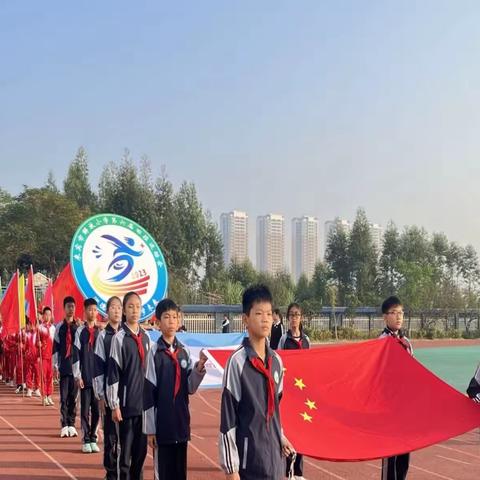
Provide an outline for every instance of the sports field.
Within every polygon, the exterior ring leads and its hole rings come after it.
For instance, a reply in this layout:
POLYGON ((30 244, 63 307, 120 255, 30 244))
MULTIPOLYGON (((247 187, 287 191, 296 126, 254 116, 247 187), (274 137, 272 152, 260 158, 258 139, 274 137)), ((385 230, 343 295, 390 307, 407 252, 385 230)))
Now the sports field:
MULTIPOLYGON (((1 384, 0 389, 0 480, 28 480, 58 478, 88 480, 103 479, 102 454, 81 454, 79 438, 59 439, 58 395, 55 395, 56 407, 41 407, 39 399, 28 399, 14 394, 13 389, 1 384)), ((477 480, 480 474, 480 432, 476 430, 443 443, 413 453, 409 478, 413 480, 477 480)), ((218 466, 217 445, 220 399, 220 390, 204 390, 193 396, 191 404, 192 418, 192 440, 189 451, 189 478, 193 480, 212 480, 224 478, 218 466)), ((464 391, 480 357, 480 344, 476 342, 418 342, 415 351, 416 358, 457 389, 464 391)), ((380 478, 380 461, 349 463, 332 463, 306 459, 305 466, 305 478, 312 479, 362 480, 380 478)), ((150 454, 146 461, 145 479, 153 479, 152 460, 150 454)))

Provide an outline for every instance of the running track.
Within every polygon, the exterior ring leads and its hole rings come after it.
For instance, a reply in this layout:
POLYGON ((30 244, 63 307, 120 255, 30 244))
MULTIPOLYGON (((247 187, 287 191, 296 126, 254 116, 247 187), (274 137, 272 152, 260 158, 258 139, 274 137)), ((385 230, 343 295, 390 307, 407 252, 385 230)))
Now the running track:
MULTIPOLYGON (((55 395, 56 407, 42 407, 38 398, 24 398, 2 383, 0 387, 0 480, 70 479, 89 480, 103 479, 102 454, 82 454, 80 450, 81 444, 78 438, 59 438, 58 395, 55 395)), ((435 446, 413 453, 409 480, 478 480, 480 473, 480 434, 478 430, 435 446)), ((217 463, 217 438, 220 398, 219 390, 202 390, 191 398, 192 428, 192 439, 189 449, 189 480, 215 480, 224 478, 217 463)), ((380 478, 380 462, 339 463, 323 462, 306 459, 305 472, 306 479, 368 480, 380 478)), ((145 480, 153 479, 152 460, 150 454, 146 461, 145 480)))

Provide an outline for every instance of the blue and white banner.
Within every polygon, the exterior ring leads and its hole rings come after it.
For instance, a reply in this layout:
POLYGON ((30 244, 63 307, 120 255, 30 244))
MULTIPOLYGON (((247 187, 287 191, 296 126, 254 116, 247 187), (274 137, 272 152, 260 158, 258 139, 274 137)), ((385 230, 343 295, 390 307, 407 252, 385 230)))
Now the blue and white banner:
MULTIPOLYGON (((188 347, 193 362, 198 361, 201 349, 220 349, 235 350, 242 342, 246 333, 231 333, 225 334, 219 333, 212 334, 190 333, 177 333, 178 340, 183 344, 188 347)), ((207 372, 201 384, 200 388, 217 388, 221 387, 222 383, 223 372, 219 371, 209 359, 206 364, 207 372)), ((149 330, 148 333, 152 341, 155 342, 160 338, 160 332, 156 330, 149 330)))

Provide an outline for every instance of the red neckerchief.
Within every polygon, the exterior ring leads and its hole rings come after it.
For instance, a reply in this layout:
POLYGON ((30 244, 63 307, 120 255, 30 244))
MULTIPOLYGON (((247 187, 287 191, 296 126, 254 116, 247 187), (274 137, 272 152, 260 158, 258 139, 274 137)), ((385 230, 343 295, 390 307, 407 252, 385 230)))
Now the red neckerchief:
POLYGON ((174 396, 173 395, 174 401, 179 391, 180 387, 181 374, 180 365, 178 361, 178 355, 179 351, 178 347, 173 353, 167 345, 167 348, 165 349, 165 353, 169 356, 173 363, 175 368, 175 379, 174 396))
POLYGON ((297 340, 297 339, 293 337, 293 334, 292 337, 291 337, 293 341, 297 344, 298 348, 299 349, 303 349, 302 336, 300 336, 300 340, 297 340))
POLYGON ((71 329, 69 324, 67 322, 66 343, 66 349, 65 358, 69 358, 71 356, 72 340, 71 329))
POLYGON ((90 328, 87 324, 87 328, 89 333, 89 339, 88 341, 89 349, 92 350, 94 345, 95 339, 95 326, 91 327, 90 328))
POLYGON ((267 406, 267 424, 274 414, 275 409, 274 394, 274 380, 271 374, 271 357, 268 358, 267 367, 266 369, 264 362, 258 357, 255 357, 250 360, 253 367, 258 371, 266 378, 267 382, 267 397, 268 401, 267 406))
POLYGON ((142 341, 142 333, 140 329, 139 330, 138 334, 131 332, 131 335, 135 342, 136 342, 139 355, 141 360, 142 366, 143 367, 144 367, 144 363, 145 355, 144 349, 142 341))

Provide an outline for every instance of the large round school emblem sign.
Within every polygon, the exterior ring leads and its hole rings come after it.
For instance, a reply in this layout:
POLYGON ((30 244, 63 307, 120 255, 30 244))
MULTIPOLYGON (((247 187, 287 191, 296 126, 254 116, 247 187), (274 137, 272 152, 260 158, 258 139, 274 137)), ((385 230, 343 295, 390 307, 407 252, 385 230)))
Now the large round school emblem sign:
POLYGON ((107 300, 114 295, 122 298, 129 291, 136 291, 142 299, 142 310, 141 321, 151 317, 154 312, 157 303, 165 297, 168 284, 168 276, 166 264, 161 250, 151 235, 142 227, 128 218, 113 214, 98 214, 84 221, 77 230, 71 244, 70 258, 73 275, 80 291, 86 298, 91 297, 97 299, 99 311, 105 315, 107 300))

